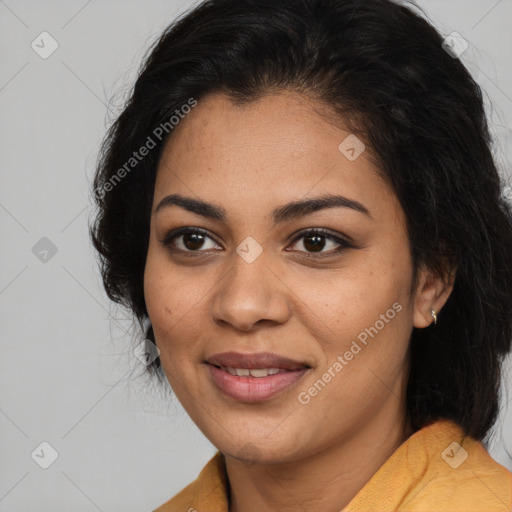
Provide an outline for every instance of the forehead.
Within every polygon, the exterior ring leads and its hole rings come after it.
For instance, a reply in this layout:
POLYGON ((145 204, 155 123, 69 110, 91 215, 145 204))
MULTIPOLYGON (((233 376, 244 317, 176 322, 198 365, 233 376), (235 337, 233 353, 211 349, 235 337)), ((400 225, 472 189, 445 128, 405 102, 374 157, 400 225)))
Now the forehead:
POLYGON ((257 202, 263 207, 317 195, 337 193, 362 201, 379 216, 379 210, 398 208, 397 201, 389 187, 378 174, 360 140, 344 128, 340 118, 333 124, 334 115, 324 104, 293 92, 279 92, 240 106, 236 104, 225 94, 212 94, 199 101, 197 106, 175 127, 164 149, 159 165, 155 190, 155 203, 167 194, 176 193, 199 196, 204 199, 222 198, 224 208, 257 202))

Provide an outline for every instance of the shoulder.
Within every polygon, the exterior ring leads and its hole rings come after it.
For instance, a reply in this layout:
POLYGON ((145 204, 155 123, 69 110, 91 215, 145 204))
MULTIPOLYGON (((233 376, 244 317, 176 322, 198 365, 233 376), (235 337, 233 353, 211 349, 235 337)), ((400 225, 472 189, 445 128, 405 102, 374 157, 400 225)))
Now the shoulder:
POLYGON ((512 508, 512 473, 492 458, 486 450, 481 442, 465 435, 459 426, 449 420, 440 420, 418 431, 402 444, 360 491, 343 512, 366 512, 370 511, 391 512, 510 512, 512 508))
POLYGON ((225 464, 223 456, 218 450, 202 469, 197 479, 188 485, 172 498, 152 512, 195 512, 205 510, 212 512, 228 512, 227 481, 225 470, 225 464))
POLYGON ((403 504, 403 510, 414 512, 433 510, 454 512, 459 510, 466 512, 508 512, 512 510, 512 473, 492 458, 480 442, 467 437, 460 445, 454 441, 452 446, 448 445, 439 455, 439 460, 433 460, 427 478, 418 480, 416 488, 412 489, 403 504))

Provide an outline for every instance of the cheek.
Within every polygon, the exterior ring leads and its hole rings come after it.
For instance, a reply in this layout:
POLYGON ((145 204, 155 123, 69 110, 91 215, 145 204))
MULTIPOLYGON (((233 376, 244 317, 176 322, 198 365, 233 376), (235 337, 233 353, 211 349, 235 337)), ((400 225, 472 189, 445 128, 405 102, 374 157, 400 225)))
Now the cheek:
POLYGON ((153 329, 156 343, 161 352, 160 357, 163 365, 167 357, 168 348, 169 344, 167 340, 173 336, 178 319, 183 315, 180 310, 180 304, 176 299, 177 294, 173 292, 176 288, 172 278, 172 273, 165 270, 166 264, 158 254, 150 249, 148 253, 144 275, 144 294, 146 306, 153 329))
POLYGON ((165 313, 172 313, 170 306, 167 302, 167 297, 171 297, 165 293, 166 285, 166 276, 159 269, 159 265, 149 249, 144 274, 144 296, 147 310, 153 327, 156 328, 163 323, 167 315, 165 313))
MULTIPOLYGON (((359 349, 351 344, 355 341, 360 345, 361 351, 352 359, 373 365, 379 361, 390 365, 390 372, 396 371, 395 365, 405 353, 412 326, 409 289, 412 272, 406 249, 400 251, 396 245, 393 251, 367 250, 362 259, 360 252, 357 259, 345 269, 322 279, 321 286, 314 278, 302 280, 297 294, 305 305, 301 314, 305 318, 309 318, 309 328, 321 345, 326 359, 326 363, 332 364, 339 355, 343 355, 352 348, 355 352, 359 349), (307 294, 308 289, 317 291, 307 294)), ((360 365, 350 363, 351 367, 360 365)))
POLYGON ((299 299, 296 304, 302 304, 304 309, 303 314, 317 319, 319 323, 324 325, 336 333, 350 333, 355 329, 363 329, 374 322, 391 307, 394 302, 403 300, 403 290, 407 289, 408 284, 405 272, 398 273, 394 270, 385 269, 369 255, 360 264, 340 270, 328 275, 304 275, 294 281, 294 292, 299 299))
POLYGON ((154 247, 154 243, 150 243, 144 274, 144 294, 146 307, 154 329, 167 329, 185 315, 191 307, 191 301, 195 298, 196 302, 198 296, 194 289, 194 280, 185 279, 183 271, 171 265, 164 251, 154 247))
POLYGON ((182 368, 181 362, 187 359, 193 359, 200 348, 195 340, 199 340, 202 327, 200 320, 205 314, 206 302, 200 299, 206 294, 201 281, 170 265, 166 256, 150 250, 148 254, 144 276, 144 293, 147 311, 154 331, 156 343, 161 352, 161 360, 165 370, 175 366, 182 368))

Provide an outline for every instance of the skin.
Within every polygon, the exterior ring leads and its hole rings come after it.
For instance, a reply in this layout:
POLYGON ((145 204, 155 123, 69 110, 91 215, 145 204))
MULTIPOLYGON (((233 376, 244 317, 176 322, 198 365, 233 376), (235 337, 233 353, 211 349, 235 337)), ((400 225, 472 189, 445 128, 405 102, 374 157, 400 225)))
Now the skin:
POLYGON ((411 293, 413 271, 403 211, 393 192, 377 174, 365 151, 354 161, 349 161, 337 148, 350 133, 332 120, 325 106, 295 92, 281 91, 239 108, 224 94, 207 95, 175 129, 163 152, 157 174, 144 283, 146 302, 165 374, 182 405, 207 438, 225 455, 230 488, 230 512, 273 510, 338 511, 345 507, 390 455, 413 433, 405 412, 404 397, 408 368, 408 343, 413 326, 423 329, 432 323, 431 306, 440 311, 452 289, 452 283, 446 283, 425 269, 420 270, 417 288, 411 293), (255 403, 240 402, 226 395, 213 384, 204 361, 216 352, 273 352, 311 366, 299 383, 267 401, 255 403), (360 332, 371 326, 397 302, 403 307, 322 390, 305 405, 298 400, 298 393, 308 390, 349 348, 360 332), (364 204, 371 216, 346 207, 327 208, 273 226, 271 211, 288 203, 335 193, 364 204), (226 221, 212 220, 174 205, 154 212, 161 199, 173 193, 215 204, 226 211, 226 221), (319 255, 298 232, 322 227, 336 237, 350 236, 354 245, 336 254, 337 242, 325 238, 319 255), (174 253, 161 242, 170 231, 180 227, 199 227, 209 232, 202 245, 186 245, 183 235, 174 239, 174 253), (248 264, 235 250, 250 235, 264 250, 256 260, 248 264))

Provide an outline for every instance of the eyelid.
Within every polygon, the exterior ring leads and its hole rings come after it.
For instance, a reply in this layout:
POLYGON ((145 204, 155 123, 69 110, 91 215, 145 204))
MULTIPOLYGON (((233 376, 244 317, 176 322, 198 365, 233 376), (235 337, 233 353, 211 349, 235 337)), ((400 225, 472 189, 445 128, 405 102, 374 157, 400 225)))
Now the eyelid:
MULTIPOLYGON (((191 233, 200 234, 214 241, 217 245, 221 245, 208 231, 198 227, 190 226, 186 226, 167 232, 163 239, 159 240, 164 246, 171 247, 171 241, 181 235, 191 233)), ((184 251, 190 253, 197 252, 195 253, 207 252, 206 251, 198 251, 184 251)))
POLYGON ((329 251, 311 252, 299 250, 285 249, 288 252, 296 252, 302 258, 306 258, 310 260, 318 260, 322 258, 327 258, 339 255, 348 249, 354 248, 356 247, 351 238, 347 236, 333 234, 328 230, 324 228, 307 228, 294 235, 292 242, 288 245, 294 245, 304 238, 308 235, 312 236, 319 235, 335 243, 338 247, 329 251))
POLYGON ((298 232, 291 235, 292 240, 293 241, 289 243, 294 243, 306 235, 311 234, 318 234, 324 236, 328 239, 345 246, 354 246, 354 242, 349 236, 341 234, 334 234, 329 230, 325 228, 307 228, 301 230, 298 232))
MULTIPOLYGON (((307 228, 291 235, 292 240, 287 245, 293 245, 308 235, 318 235, 322 236, 338 245, 337 249, 333 251, 315 253, 304 251, 295 251, 310 257, 323 257, 335 255, 345 249, 355 247, 353 240, 346 235, 333 234, 325 228, 307 228)), ((190 226, 186 226, 169 231, 160 242, 166 247, 182 254, 207 254, 212 250, 207 250, 188 251, 174 247, 172 247, 171 241, 183 234, 197 233, 202 235, 216 243, 217 245, 222 246, 208 231, 202 228, 190 226)), ((286 252, 291 252, 288 248, 286 252)))

